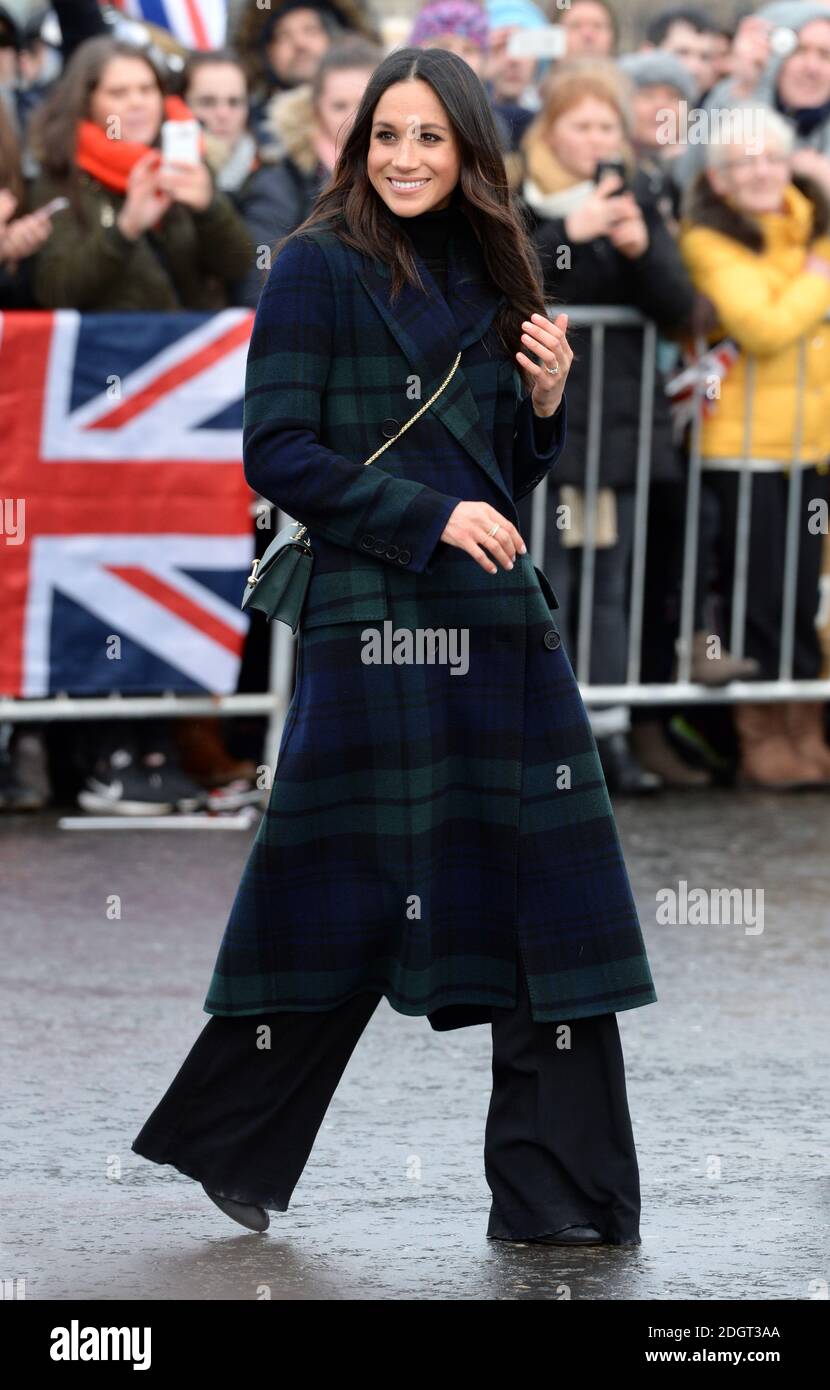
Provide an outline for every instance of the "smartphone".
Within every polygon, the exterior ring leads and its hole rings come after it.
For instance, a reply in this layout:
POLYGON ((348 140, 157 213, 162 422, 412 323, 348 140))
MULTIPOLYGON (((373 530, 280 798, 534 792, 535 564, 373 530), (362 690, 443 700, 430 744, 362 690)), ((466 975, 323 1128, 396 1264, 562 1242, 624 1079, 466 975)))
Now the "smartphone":
POLYGON ((63 196, 54 197, 49 203, 37 210, 43 213, 50 217, 60 211, 67 209, 70 205, 69 199, 63 196))
POLYGON ((510 35, 505 51, 508 57, 558 60, 565 56, 567 47, 567 34, 565 29, 558 25, 548 25, 532 29, 518 29, 510 35))
POLYGON ((201 163, 201 126, 197 120, 184 120, 182 121, 164 121, 161 127, 161 141, 162 159, 165 164, 176 163, 195 165, 201 163))
POLYGON ((622 160, 608 159, 598 161, 595 172, 594 180, 598 185, 604 177, 610 174, 615 174, 620 178, 622 185, 616 192, 621 193, 629 191, 626 166, 622 160))
POLYGON ((776 56, 787 57, 793 53, 798 46, 799 42, 798 34, 794 30, 783 27, 777 27, 772 31, 769 40, 771 50, 776 56))

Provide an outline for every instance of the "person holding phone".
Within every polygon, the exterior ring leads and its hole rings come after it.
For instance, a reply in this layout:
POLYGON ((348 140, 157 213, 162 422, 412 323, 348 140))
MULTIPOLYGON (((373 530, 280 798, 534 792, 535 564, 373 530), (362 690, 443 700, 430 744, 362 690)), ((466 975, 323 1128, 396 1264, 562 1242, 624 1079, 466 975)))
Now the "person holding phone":
MULTIPOLYGON (((250 269, 252 250, 244 223, 224 193, 217 190, 201 152, 199 127, 183 102, 165 95, 162 79, 145 51, 103 35, 78 46, 59 83, 32 120, 32 144, 42 169, 30 195, 36 207, 62 196, 70 205, 55 217, 52 233, 32 261, 32 290, 38 306, 51 309, 72 308, 85 312, 215 310, 228 306, 231 287, 250 269)), ((230 759, 219 738, 215 721, 136 721, 101 729, 85 725, 77 735, 88 774, 77 799, 85 811, 134 816, 196 810, 206 802, 207 790, 255 773, 254 764, 230 759)))
POLYGON ((250 486, 308 526, 314 561, 300 622, 297 683, 285 723, 269 804, 234 899, 203 1008, 212 1016, 132 1145, 133 1152, 194 1177, 229 1217, 258 1232, 288 1206, 342 1072, 380 1000, 443 1031, 482 1023, 493 1028, 493 1093, 485 1128, 484 1171, 493 1196, 488 1236, 566 1245, 639 1245, 639 1182, 616 1014, 657 1000, 590 724, 555 623, 556 596, 529 556, 515 507, 558 462, 566 426, 565 390, 572 362, 565 314, 545 314, 538 265, 511 196, 485 91, 471 67, 454 52, 405 46, 392 51, 371 75, 329 183, 300 227, 279 246, 257 309, 246 377, 244 460, 250 486), (447 646, 427 657, 378 649, 384 634, 412 642, 428 631, 464 644, 466 658, 454 664, 447 646), (569 1047, 556 1040, 567 1019, 569 1047))
MULTIPOLYGON (((594 58, 563 63, 549 82, 545 104, 522 142, 525 167, 521 190, 543 265, 546 297, 569 304, 618 305, 637 309, 669 334, 684 326, 694 302, 694 290, 652 190, 650 179, 639 170, 632 153, 631 87, 612 62, 594 58)), ((591 614, 589 680, 597 684, 624 684, 627 670, 629 584, 632 556, 642 365, 642 331, 631 327, 606 329, 593 610, 591 614)), ((545 563, 560 601, 566 644, 576 651, 581 564, 585 546, 584 490, 589 426, 590 330, 575 330, 577 353, 569 399, 569 438, 549 491, 545 563)), ((667 403, 656 381, 651 464, 653 516, 664 506, 669 518, 653 529, 649 557, 661 573, 660 581, 646 584, 644 679, 669 679, 673 650, 667 607, 679 574, 665 574, 678 547, 677 483, 683 478, 667 403)), ((632 716, 628 705, 591 709, 591 718, 609 785, 620 793, 654 792, 662 785, 696 786, 708 783, 708 775, 688 766, 672 751, 656 714, 632 716)))
POLYGON ((250 267, 251 250, 245 226, 225 195, 215 189, 211 175, 191 137, 162 148, 162 128, 182 122, 199 131, 184 103, 165 96, 161 78, 145 51, 103 36, 80 45, 55 90, 33 118, 31 139, 42 170, 31 195, 38 206, 58 195, 68 196, 71 206, 34 262, 33 287, 38 304, 47 308, 72 307, 86 311, 219 309, 229 303, 229 289, 250 267))

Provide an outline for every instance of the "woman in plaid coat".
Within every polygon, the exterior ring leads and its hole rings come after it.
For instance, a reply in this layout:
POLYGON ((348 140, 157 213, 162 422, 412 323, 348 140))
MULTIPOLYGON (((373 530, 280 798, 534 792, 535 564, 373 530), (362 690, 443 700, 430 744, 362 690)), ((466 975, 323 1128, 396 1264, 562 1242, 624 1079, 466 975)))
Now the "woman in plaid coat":
POLYGON ((552 325, 544 311, 537 261, 513 206, 483 87, 465 62, 448 51, 405 48, 388 55, 369 81, 332 178, 307 221, 280 247, 259 304, 249 352, 245 404, 245 472, 253 489, 308 526, 315 561, 301 623, 296 684, 280 746, 271 797, 236 894, 204 1006, 213 1017, 132 1148, 200 1179, 212 1198, 237 1220, 264 1230, 268 1209, 286 1210, 335 1086, 365 1024, 382 996, 399 1013, 425 1016, 435 1030, 492 1023, 494 1085, 485 1141, 485 1171, 493 1196, 488 1234, 506 1239, 639 1244, 639 1189, 616 1014, 657 999, 595 741, 554 616, 557 600, 518 533, 516 503, 544 478, 562 448, 565 426, 563 390, 571 359, 562 315, 552 325), (440 387, 460 353, 458 368, 437 400, 375 463, 365 463, 440 387), (425 259, 424 228, 446 227, 446 258, 425 259), (272 1040, 264 1063, 250 1040, 264 1023, 272 1040))

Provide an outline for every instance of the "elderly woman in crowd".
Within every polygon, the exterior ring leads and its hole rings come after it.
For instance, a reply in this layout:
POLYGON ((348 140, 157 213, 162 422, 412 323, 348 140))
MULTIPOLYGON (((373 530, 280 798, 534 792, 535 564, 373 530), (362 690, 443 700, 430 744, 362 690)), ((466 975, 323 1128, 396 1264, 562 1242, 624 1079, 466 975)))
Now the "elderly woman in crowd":
MULTIPOLYGON (((614 305, 638 310, 669 333, 682 329, 693 306, 694 290, 657 203, 649 178, 637 168, 632 152, 628 84, 608 60, 584 59, 561 65, 548 83, 546 103, 521 143, 527 169, 520 189, 533 221, 549 299, 569 305, 614 305), (596 181, 599 161, 619 160, 626 173, 625 189, 617 172, 606 172, 596 181)), ((623 684, 627 667, 629 576, 632 554, 642 366, 642 331, 636 328, 606 329, 593 608, 588 679, 597 684, 623 684)), ((576 358, 570 376, 568 441, 549 485, 544 568, 555 588, 570 649, 574 651, 584 535, 582 519, 589 420, 590 334, 575 329, 576 358)), ((660 722, 652 716, 634 745, 628 706, 590 711, 606 776, 614 791, 635 792, 655 790, 664 781, 678 785, 700 785, 708 775, 687 767, 670 747, 660 722)), ((659 376, 656 382, 651 464, 652 484, 677 484, 683 475, 659 376)), ((672 534, 658 528, 654 548, 675 548, 672 534)), ((670 648, 662 657, 669 679, 672 655, 670 648)))
MULTIPOLYGON (((703 424, 702 452, 707 484, 718 496, 722 518, 718 554, 722 576, 725 630, 730 629, 739 472, 744 465, 748 359, 754 359, 754 389, 747 465, 751 471, 751 505, 744 650, 758 661, 762 679, 778 679, 790 468, 802 468, 792 675, 799 680, 819 677, 822 657, 816 629, 822 537, 814 517, 817 501, 828 497, 827 457, 830 446, 830 328, 823 322, 830 307, 830 249, 828 205, 819 186, 792 172, 793 132, 788 123, 768 107, 738 106, 706 149, 707 167, 690 189, 680 247, 693 279, 713 305, 719 320, 714 337, 729 336, 739 351, 703 424), (799 383, 799 340, 804 350, 803 395, 799 383)), ((830 778, 830 750, 824 740, 824 703, 791 702, 735 703, 734 715, 740 746, 740 776, 747 782, 776 789, 818 784, 830 778)))

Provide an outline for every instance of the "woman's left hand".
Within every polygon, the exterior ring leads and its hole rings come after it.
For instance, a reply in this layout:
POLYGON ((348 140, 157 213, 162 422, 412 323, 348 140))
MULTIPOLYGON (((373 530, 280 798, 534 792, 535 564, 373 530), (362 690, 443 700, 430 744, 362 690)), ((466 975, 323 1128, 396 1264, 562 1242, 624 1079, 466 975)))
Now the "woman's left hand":
POLYGON ((213 184, 208 168, 204 163, 190 164, 169 162, 162 164, 158 181, 159 187, 177 202, 189 207, 195 211, 205 211, 212 201, 214 194, 213 184))
POLYGON ((561 314, 552 322, 544 315, 533 313, 531 320, 523 323, 522 341, 541 361, 541 366, 535 363, 521 351, 516 354, 517 359, 535 378, 531 396, 534 413, 541 417, 549 416, 555 413, 561 402, 567 378, 573 359, 573 353, 566 337, 568 314, 561 314))

